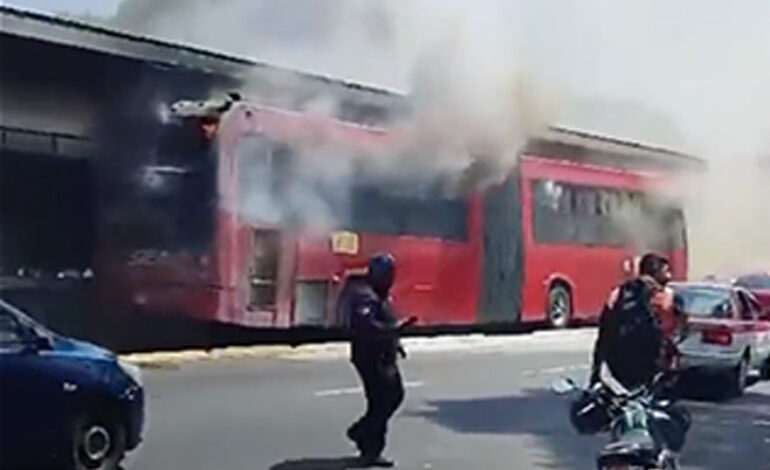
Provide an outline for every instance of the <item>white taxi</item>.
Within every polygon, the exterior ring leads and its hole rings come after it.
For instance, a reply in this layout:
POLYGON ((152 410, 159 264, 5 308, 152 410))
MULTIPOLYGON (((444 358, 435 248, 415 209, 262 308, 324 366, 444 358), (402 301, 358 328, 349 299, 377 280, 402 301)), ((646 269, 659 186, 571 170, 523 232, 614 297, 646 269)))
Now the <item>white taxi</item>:
POLYGON ((688 317, 689 334, 679 347, 681 353, 680 366, 682 370, 692 373, 717 375, 724 379, 729 393, 734 396, 742 395, 746 387, 747 377, 751 370, 759 370, 763 378, 770 379, 770 318, 752 293, 742 287, 712 283, 672 283, 676 301, 688 317))

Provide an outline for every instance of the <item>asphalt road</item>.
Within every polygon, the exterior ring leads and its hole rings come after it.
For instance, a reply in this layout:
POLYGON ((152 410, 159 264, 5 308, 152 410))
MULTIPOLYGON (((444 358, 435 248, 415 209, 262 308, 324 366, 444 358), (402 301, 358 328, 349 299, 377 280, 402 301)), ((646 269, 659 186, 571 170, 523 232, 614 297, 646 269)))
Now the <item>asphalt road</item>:
MULTIPOLYGON (((588 470, 594 468, 593 457, 604 438, 576 436, 566 419, 566 403, 547 388, 561 373, 584 379, 592 332, 581 331, 559 334, 529 335, 453 347, 453 341, 442 341, 440 347, 414 347, 408 360, 402 362, 408 397, 392 424, 387 453, 403 469, 513 469, 588 470)), ((345 459, 354 453, 344 436, 345 427, 362 411, 363 397, 352 369, 344 356, 328 354, 299 356, 294 358, 228 360, 186 365, 174 370, 145 370, 149 419, 144 445, 127 460, 129 470, 326 470, 345 468, 345 459)), ((684 469, 735 470, 770 470, 770 383, 756 383, 743 398, 728 402, 687 401, 694 414, 694 423, 683 458, 684 469)))

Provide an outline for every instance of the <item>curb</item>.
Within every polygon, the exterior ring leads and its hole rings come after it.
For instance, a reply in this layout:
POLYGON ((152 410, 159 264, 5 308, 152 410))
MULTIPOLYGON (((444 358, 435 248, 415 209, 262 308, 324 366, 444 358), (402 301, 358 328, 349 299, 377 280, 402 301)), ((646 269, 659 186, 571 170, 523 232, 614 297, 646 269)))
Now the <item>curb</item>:
MULTIPOLYGON (((259 359, 273 358, 298 360, 313 359, 332 359, 346 356, 349 350, 347 342, 329 342, 331 343, 309 344, 296 346, 280 345, 237 346, 205 350, 163 351, 120 355, 121 360, 143 368, 152 369, 175 369, 184 364, 220 360, 259 359)), ((561 343, 584 340, 595 333, 593 329, 581 329, 579 330, 543 331, 520 335, 494 335, 474 334, 459 336, 432 336, 403 338, 402 342, 407 349, 416 352, 439 352, 475 349, 482 351, 487 351, 512 345, 536 342, 549 343, 554 342, 561 343)))
POLYGON ((143 368, 177 368, 183 364, 199 362, 221 360, 279 358, 288 358, 300 355, 308 355, 313 356, 328 351, 333 348, 337 350, 342 349, 347 353, 347 345, 343 343, 332 343, 332 344, 293 346, 285 345, 259 346, 243 346, 220 348, 208 350, 193 350, 162 352, 152 352, 127 354, 119 356, 121 360, 143 368))

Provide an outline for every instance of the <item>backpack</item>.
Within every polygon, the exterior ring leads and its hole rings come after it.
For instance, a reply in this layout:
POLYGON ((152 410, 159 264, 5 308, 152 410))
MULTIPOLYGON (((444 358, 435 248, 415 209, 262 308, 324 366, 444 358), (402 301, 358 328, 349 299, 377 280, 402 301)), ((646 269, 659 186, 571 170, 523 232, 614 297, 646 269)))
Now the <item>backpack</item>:
POLYGON ((653 289, 648 283, 641 279, 633 279, 622 284, 611 312, 614 334, 606 362, 614 376, 624 385, 634 387, 645 383, 653 377, 658 369, 663 343, 663 335, 661 325, 652 305, 653 289))

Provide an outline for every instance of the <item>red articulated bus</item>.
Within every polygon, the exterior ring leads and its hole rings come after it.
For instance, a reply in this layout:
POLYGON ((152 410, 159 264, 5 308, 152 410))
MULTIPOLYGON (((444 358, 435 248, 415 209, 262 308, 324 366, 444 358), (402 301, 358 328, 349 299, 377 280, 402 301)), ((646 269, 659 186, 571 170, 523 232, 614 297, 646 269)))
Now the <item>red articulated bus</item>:
POLYGON ((388 131, 235 101, 223 115, 181 117, 161 138, 154 162, 136 169, 135 187, 109 208, 112 222, 104 225, 99 273, 106 286, 101 295, 114 309, 152 314, 171 313, 191 318, 256 328, 333 327, 343 324, 334 308, 347 283, 356 278, 371 254, 390 251, 398 260, 398 274, 393 293, 396 311, 418 316, 423 327, 546 324, 556 327, 595 320, 610 288, 633 271, 634 260, 643 249, 655 249, 670 254, 676 279, 687 277, 686 228, 681 210, 648 195, 675 171, 699 165, 699 160, 680 154, 561 129, 531 141, 511 170, 492 184, 467 192, 447 191, 444 175, 408 178, 393 181, 384 176, 362 176, 393 138, 388 131), (345 159, 346 181, 323 178, 345 159), (310 215, 333 220, 321 225, 302 223, 310 215))

